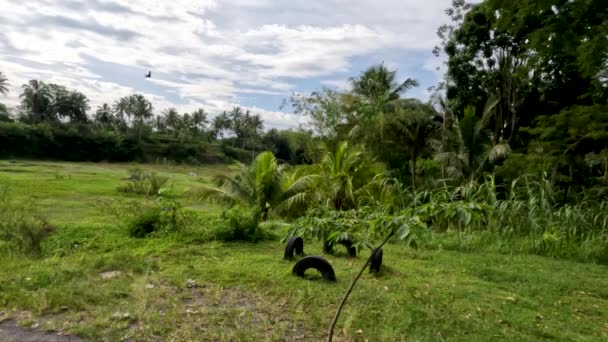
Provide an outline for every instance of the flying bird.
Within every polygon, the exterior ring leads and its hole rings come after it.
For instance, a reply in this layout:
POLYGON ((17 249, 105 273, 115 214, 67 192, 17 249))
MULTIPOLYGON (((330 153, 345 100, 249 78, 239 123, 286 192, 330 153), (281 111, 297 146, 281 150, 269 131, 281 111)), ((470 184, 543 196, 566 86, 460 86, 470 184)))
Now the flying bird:
POLYGON ((149 71, 146 75, 145 73, 145 78, 151 78, 151 71, 149 71))

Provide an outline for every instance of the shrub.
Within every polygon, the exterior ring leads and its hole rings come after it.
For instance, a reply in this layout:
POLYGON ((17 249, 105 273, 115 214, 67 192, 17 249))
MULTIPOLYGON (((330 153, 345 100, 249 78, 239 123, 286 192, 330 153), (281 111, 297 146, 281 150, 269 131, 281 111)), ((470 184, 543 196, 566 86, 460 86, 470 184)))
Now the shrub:
POLYGON ((149 196, 159 194, 159 192, 165 185, 169 179, 168 177, 160 176, 153 172, 144 172, 139 168, 134 168, 129 171, 129 177, 126 178, 127 184, 117 188, 118 191, 127 193, 131 193, 149 196))
POLYGON ((155 208, 148 208, 139 214, 133 217, 129 220, 128 227, 128 232, 129 236, 137 238, 143 238, 148 236, 161 228, 162 224, 161 219, 161 208, 153 207, 155 208))
POLYGON ((245 241, 256 242, 268 238, 268 237, 259 226, 259 222, 261 213, 258 208, 250 208, 239 206, 234 206, 233 208, 225 210, 221 215, 222 223, 214 231, 214 236, 217 240, 226 241, 245 241))
POLYGON ((0 251, 4 251, 8 253, 17 253, 28 254, 34 256, 39 256, 42 252, 42 243, 46 237, 54 231, 54 227, 49 224, 43 217, 36 212, 35 206, 30 203, 20 202, 15 201, 10 198, 7 189, 0 189, 0 251))

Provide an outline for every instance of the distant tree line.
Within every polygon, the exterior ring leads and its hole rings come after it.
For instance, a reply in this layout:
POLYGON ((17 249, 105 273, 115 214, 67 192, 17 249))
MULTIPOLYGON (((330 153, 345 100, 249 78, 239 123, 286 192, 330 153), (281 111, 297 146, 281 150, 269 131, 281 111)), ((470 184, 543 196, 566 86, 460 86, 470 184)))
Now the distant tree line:
MULTIPOLYGON (((260 150, 274 150, 287 162, 301 162, 305 143, 311 139, 311 133, 304 131, 283 131, 271 130, 265 133, 262 117, 236 106, 231 111, 222 113, 211 119, 203 108, 189 113, 180 113, 174 108, 168 108, 156 114, 151 103, 145 96, 138 94, 122 97, 111 104, 105 103, 99 106, 92 112, 89 99, 82 93, 59 85, 32 80, 22 86, 21 103, 12 114, 5 105, 0 105, 0 157, 20 157, 47 158, 63 160, 151 161, 162 160, 197 163, 202 162, 226 162, 233 159, 249 162, 260 150), (302 139, 294 138, 301 135, 302 139)), ((0 72, 0 94, 8 93, 8 82, 5 76, 0 72)))

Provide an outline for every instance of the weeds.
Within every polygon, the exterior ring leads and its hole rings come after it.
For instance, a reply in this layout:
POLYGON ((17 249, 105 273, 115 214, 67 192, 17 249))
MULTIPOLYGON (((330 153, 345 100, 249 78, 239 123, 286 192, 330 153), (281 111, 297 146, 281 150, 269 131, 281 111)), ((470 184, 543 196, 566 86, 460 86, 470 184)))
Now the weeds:
POLYGON ((30 202, 23 202, 12 199, 9 194, 8 187, 5 186, 0 189, 0 250, 7 252, 9 254, 25 254, 35 256, 40 256, 42 252, 42 243, 45 238, 54 231, 54 227, 49 224, 44 217, 37 213, 35 206, 30 202))
POLYGON ((161 176, 153 172, 145 172, 139 168, 134 168, 129 171, 129 177, 126 178, 127 184, 119 187, 116 189, 120 192, 130 193, 149 196, 158 195, 161 190, 166 184, 170 178, 161 176))

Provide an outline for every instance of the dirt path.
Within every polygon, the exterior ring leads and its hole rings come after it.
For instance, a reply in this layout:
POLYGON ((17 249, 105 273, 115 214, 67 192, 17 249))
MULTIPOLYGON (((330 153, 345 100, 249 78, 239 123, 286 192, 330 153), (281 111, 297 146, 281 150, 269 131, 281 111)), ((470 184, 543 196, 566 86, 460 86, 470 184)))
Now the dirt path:
POLYGON ((85 340, 78 337, 72 336, 61 335, 55 332, 49 332, 18 326, 15 320, 6 320, 0 322, 0 342, 80 342, 85 340))

